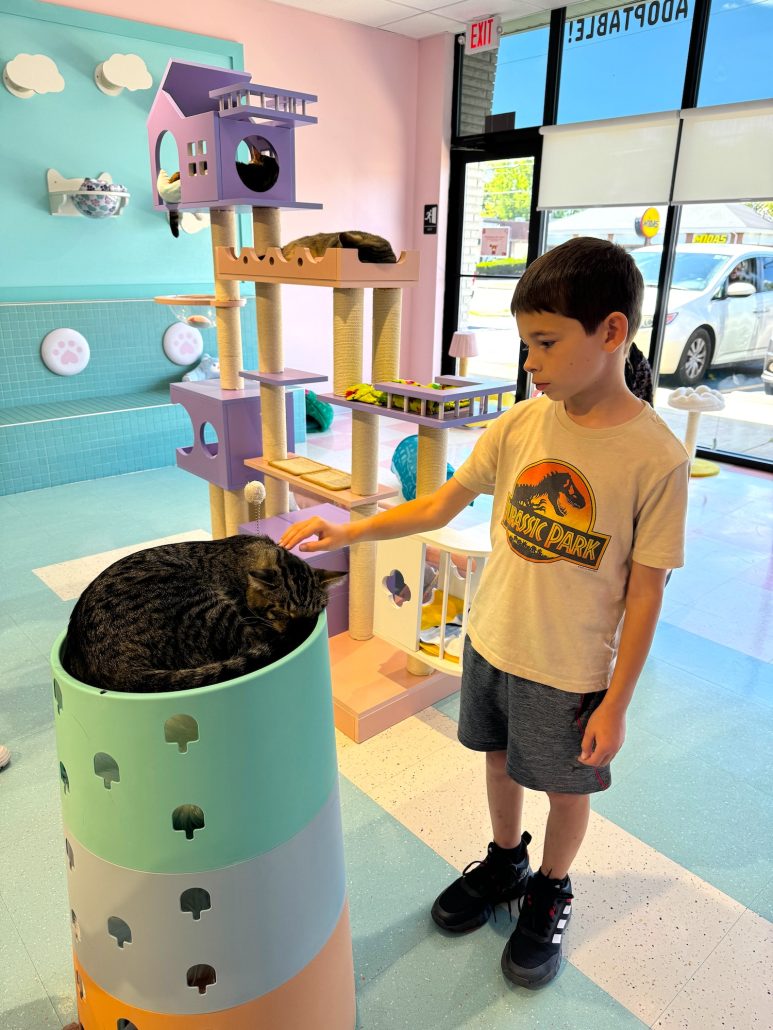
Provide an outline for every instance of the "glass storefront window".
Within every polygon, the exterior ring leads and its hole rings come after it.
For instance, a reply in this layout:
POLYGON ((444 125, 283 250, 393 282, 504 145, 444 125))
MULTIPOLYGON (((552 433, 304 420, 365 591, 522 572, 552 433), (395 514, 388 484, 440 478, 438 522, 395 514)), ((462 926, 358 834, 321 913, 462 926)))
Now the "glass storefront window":
POLYGON ((710 13, 705 52, 702 68, 698 102, 700 107, 764 99, 773 96, 773 63, 770 46, 773 41, 773 5, 758 0, 713 0, 710 13))
POLYGON ((594 1, 567 7, 562 56, 562 65, 558 117, 559 124, 636 115, 677 109, 681 106, 694 0, 649 0, 612 6, 594 1))
POLYGON ((538 126, 542 124, 546 78, 549 29, 549 12, 505 25, 498 50, 480 54, 463 56, 459 120, 459 134, 464 136, 481 134, 498 130, 538 126))
MULTIPOLYGON (((699 426, 698 446, 773 460, 773 203, 729 203, 709 205, 686 205, 683 210, 667 304, 655 404, 658 413, 683 440, 686 433, 687 414, 669 406, 668 397, 676 388, 706 386, 721 393, 725 408, 702 416, 699 426)), ((658 209, 650 209, 647 220, 638 208, 594 208, 549 218, 547 249, 581 234, 614 241, 630 251, 646 282, 642 325, 634 340, 645 356, 649 353, 662 254, 662 231, 665 209, 651 241, 637 236, 646 220, 648 232, 656 228, 658 209)))

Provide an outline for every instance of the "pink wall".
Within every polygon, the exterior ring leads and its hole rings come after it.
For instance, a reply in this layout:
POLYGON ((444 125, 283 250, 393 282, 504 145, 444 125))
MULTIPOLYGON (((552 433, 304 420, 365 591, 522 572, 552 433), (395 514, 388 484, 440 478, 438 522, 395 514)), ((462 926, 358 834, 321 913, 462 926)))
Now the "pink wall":
MULTIPOLYGON (((257 81, 319 95, 314 110, 320 124, 297 131, 297 199, 323 203, 323 211, 282 212, 282 240, 319 231, 366 229, 389 239, 395 250, 420 248, 422 257, 421 285, 404 293, 402 372, 408 377, 428 379, 439 370, 439 320, 442 309, 442 285, 438 295, 438 255, 444 255, 445 231, 434 237, 422 235, 423 204, 439 202, 442 223, 447 192, 447 126, 450 119, 452 36, 420 41, 260 0, 218 0, 212 3, 159 4, 157 0, 59 0, 62 5, 216 37, 234 39, 243 44, 245 67, 257 81)), ((283 287, 283 318, 286 364, 332 374, 332 291, 297 287, 283 287)), ((369 344, 366 330, 364 379, 370 375, 369 344)), ((366 327, 370 324, 369 296, 366 291, 366 327)))

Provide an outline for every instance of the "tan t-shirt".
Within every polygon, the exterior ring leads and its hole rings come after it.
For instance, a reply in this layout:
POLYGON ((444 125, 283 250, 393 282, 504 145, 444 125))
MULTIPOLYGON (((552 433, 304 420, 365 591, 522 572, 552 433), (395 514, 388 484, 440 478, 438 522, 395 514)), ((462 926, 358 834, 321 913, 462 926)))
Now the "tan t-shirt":
POLYGON ((594 429, 579 426, 568 417, 562 404, 542 397, 515 405, 488 428, 455 476, 466 489, 494 495, 491 528, 492 550, 471 609, 468 630, 472 645, 489 663, 502 670, 567 691, 583 693, 607 688, 615 659, 631 562, 668 570, 682 565, 689 462, 683 445, 648 404, 633 420, 612 428, 594 429))

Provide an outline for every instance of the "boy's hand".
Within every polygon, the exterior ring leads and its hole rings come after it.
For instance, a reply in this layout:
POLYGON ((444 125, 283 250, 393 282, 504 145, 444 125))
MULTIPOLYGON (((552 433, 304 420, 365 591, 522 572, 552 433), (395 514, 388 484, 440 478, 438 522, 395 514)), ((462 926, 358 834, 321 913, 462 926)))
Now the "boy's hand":
POLYGON ((349 545, 349 525, 330 523, 318 517, 313 517, 298 523, 291 524, 278 541, 279 545, 289 550, 293 548, 308 538, 314 536, 318 538, 315 542, 302 544, 299 550, 310 552, 324 550, 333 550, 349 545))
POLYGON ((625 738, 625 713, 602 703, 589 718, 583 738, 578 761, 589 766, 599 767, 609 764, 621 748, 625 738))

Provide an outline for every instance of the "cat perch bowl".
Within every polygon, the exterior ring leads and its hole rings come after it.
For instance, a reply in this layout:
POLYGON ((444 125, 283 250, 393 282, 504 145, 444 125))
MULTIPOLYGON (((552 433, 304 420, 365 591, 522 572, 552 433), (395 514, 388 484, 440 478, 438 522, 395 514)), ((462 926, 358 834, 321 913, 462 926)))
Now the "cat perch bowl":
POLYGON ((246 298, 217 301, 214 295, 193 294, 189 295, 174 295, 158 296, 153 299, 156 303, 170 306, 175 317, 179 321, 199 329, 204 329, 214 327, 216 322, 215 308, 243 307, 246 303, 246 298))
POLYGON ((53 215, 81 215, 94 219, 102 219, 119 215, 130 199, 130 194, 124 185, 113 183, 109 173, 102 173, 96 178, 79 178, 67 179, 63 177, 54 169, 49 169, 47 176, 50 210, 53 215))

